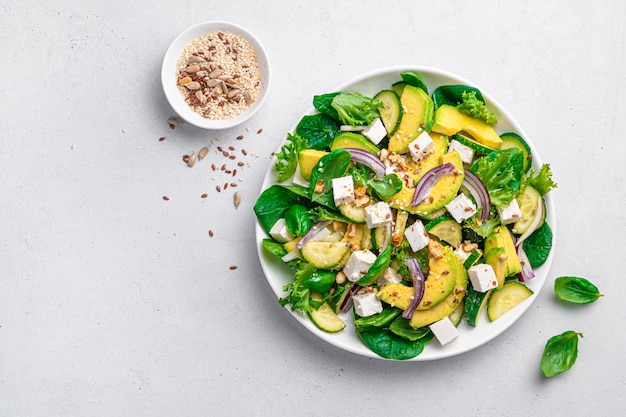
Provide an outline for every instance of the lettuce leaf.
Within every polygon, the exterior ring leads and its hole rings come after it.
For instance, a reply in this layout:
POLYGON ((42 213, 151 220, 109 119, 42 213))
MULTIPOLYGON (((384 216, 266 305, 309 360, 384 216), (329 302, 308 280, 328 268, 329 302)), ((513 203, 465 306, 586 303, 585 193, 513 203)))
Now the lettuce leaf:
POLYGON ((469 169, 484 183, 490 196, 492 204, 499 208, 505 208, 516 196, 520 192, 523 170, 523 155, 521 151, 515 148, 494 151, 476 160, 469 169))
POLYGON ((308 147, 307 140, 296 134, 294 135, 288 134, 285 144, 281 148, 276 154, 277 161, 275 165, 278 175, 277 182, 282 183, 293 176, 297 167, 298 161, 298 152, 308 147))
POLYGON ((331 104, 332 108, 337 111, 338 118, 341 123, 346 125, 357 126, 367 125, 371 124, 373 120, 380 117, 378 109, 383 107, 382 103, 359 93, 354 92, 352 93, 342 93, 333 97, 331 104))
POLYGON ((541 195, 544 195, 554 188, 557 188, 557 184, 552 180, 552 173, 549 164, 543 164, 538 172, 530 171, 528 176, 527 183, 537 190, 541 195))
POLYGON ((462 101, 456 106, 460 111, 469 115, 470 116, 481 120, 488 124, 497 124, 497 119, 492 111, 488 109, 483 101, 478 98, 475 91, 463 91, 462 96, 462 101))

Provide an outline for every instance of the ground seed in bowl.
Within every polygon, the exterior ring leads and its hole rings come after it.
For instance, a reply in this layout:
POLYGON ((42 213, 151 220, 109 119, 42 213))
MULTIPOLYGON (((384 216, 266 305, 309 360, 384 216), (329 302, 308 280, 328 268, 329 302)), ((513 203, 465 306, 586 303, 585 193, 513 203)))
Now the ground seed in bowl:
POLYGON ((185 100, 195 112, 208 119, 219 120, 229 119, 237 116, 242 113, 252 105, 260 95, 261 81, 256 52, 250 43, 240 35, 224 31, 216 31, 204 35, 194 40, 185 47, 178 60, 177 71, 177 81, 179 89, 185 100))

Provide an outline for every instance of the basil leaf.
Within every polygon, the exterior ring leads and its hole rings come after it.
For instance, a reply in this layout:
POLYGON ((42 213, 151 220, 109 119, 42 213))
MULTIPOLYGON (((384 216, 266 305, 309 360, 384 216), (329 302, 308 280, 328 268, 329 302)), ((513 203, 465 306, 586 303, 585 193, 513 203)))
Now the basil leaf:
POLYGON ((307 209, 303 204, 297 204, 290 207, 285 213, 284 220, 285 218, 285 224, 290 233, 295 236, 303 236, 313 226, 312 222, 308 216, 307 209))
POLYGON ((558 298, 565 301, 581 304, 587 304, 595 301, 604 295, 601 294, 596 286, 586 279, 584 278, 568 276, 558 277, 554 282, 554 291, 558 298))
POLYGON ((546 221, 544 224, 532 233, 523 243, 523 248, 528 258, 532 268, 536 268, 544 264, 552 248, 552 241, 553 235, 550 227, 546 221))
POLYGON ((329 147, 334 138, 339 132, 339 124, 336 120, 329 116, 324 114, 317 114, 313 115, 308 115, 303 117, 296 127, 296 134, 306 139, 310 147, 317 150, 323 150, 329 147))
POLYGON ((574 364, 577 358, 578 352, 578 336, 583 337, 583 333, 578 333, 570 330, 549 339, 545 346, 541 361, 541 369, 546 377, 551 377, 569 370, 574 364))
POLYGON ((337 149, 326 155, 322 156, 312 171, 309 190, 311 195, 311 201, 319 203, 330 207, 334 207, 332 188, 332 179, 342 177, 346 172, 349 165, 351 156, 349 152, 342 149, 337 149))

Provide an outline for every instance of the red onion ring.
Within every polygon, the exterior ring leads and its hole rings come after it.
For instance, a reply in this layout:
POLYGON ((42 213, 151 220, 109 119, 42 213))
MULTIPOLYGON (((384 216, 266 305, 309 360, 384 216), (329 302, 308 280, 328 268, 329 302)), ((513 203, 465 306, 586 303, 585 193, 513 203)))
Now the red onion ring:
POLYGON ((345 148, 344 150, 348 151, 351 155, 351 159, 355 162, 362 164, 370 168, 376 175, 380 180, 384 177, 386 172, 386 168, 382 161, 375 155, 369 152, 365 151, 361 149, 353 148, 345 148))
POLYGON ((449 162, 432 169, 425 173, 423 177, 419 180, 416 186, 411 205, 416 206, 422 202, 430 193, 435 185, 443 175, 450 174, 455 170, 455 166, 449 162))
POLYGON ((476 201, 477 205, 482 208, 481 213, 480 220, 484 222, 489 220, 491 205, 489 193, 482 181, 473 173, 469 170, 465 170, 465 174, 463 184, 470 192, 476 201))
POLYGON ((300 249, 309 241, 323 229, 333 221, 330 220, 325 220, 318 222, 314 225, 311 228, 298 242, 296 245, 297 248, 300 249))
POLYGON ((407 259, 406 264, 411 274, 413 285, 414 291, 414 295, 408 308, 403 312, 402 316, 407 319, 410 319, 413 313, 421 301, 424 295, 425 285, 425 278, 418 261, 413 258, 407 259))

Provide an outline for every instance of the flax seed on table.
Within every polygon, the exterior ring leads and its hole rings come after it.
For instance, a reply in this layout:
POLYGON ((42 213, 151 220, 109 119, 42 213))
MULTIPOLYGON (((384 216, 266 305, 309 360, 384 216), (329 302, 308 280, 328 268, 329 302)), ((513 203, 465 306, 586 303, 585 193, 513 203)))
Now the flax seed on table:
POLYGON ((256 52, 250 43, 242 36, 224 31, 218 31, 206 34, 194 40, 184 49, 179 58, 177 68, 178 87, 185 100, 195 112, 208 119, 220 120, 233 118, 242 113, 254 103, 260 95, 261 81, 256 52))

